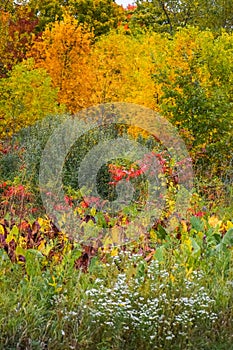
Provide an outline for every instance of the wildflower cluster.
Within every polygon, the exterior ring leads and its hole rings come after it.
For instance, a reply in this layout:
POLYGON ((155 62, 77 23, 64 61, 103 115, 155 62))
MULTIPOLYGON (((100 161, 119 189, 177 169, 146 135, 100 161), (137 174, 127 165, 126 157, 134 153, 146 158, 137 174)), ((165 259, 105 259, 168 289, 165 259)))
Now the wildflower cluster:
MULTIPOLYGON (((171 271, 161 267, 157 260, 153 260, 144 273, 140 273, 140 255, 135 255, 129 258, 129 262, 128 271, 118 274, 116 280, 109 286, 104 285, 104 280, 98 279, 94 288, 87 290, 86 292, 89 302, 88 310, 93 324, 101 329, 107 329, 108 333, 114 336, 114 332, 118 332, 117 337, 122 333, 122 341, 126 342, 129 337, 136 341, 139 337, 141 341, 145 341, 147 345, 153 345, 153 349, 159 349, 161 345, 165 346, 169 346, 174 338, 180 337, 184 338, 189 334, 190 330, 194 329, 203 322, 214 322, 217 316, 213 309, 214 302, 200 282, 202 276, 200 272, 193 272, 191 280, 184 276, 182 281, 177 282, 175 279, 183 273, 182 268, 177 265, 173 267, 171 271), (128 272, 136 265, 135 275, 128 276, 128 272)), ((111 263, 118 264, 120 256, 116 256, 111 263)))

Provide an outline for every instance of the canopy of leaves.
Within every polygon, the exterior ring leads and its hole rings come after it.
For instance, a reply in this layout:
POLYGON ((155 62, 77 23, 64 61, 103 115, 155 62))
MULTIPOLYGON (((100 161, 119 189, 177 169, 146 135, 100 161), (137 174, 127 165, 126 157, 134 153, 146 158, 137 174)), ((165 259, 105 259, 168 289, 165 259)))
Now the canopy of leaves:
POLYGON ((82 108, 89 106, 91 103, 91 96, 93 76, 93 65, 89 62, 89 57, 92 35, 71 16, 65 15, 63 21, 56 21, 51 27, 47 27, 43 33, 41 40, 36 40, 29 55, 34 57, 36 67, 44 68, 49 74, 55 87, 59 89, 58 96, 59 103, 65 104, 72 113, 76 112, 82 108))
POLYGON ((124 15, 124 10, 112 0, 72 0, 70 3, 71 12, 75 17, 79 23, 87 24, 90 29, 94 31, 95 36, 97 36, 108 33, 112 29, 117 28, 119 22, 123 19, 124 15))
POLYGON ((65 13, 68 13, 77 20, 79 24, 84 24, 88 26, 89 30, 93 31, 96 36, 107 33, 112 29, 117 27, 119 22, 123 17, 124 12, 121 6, 117 5, 113 0, 72 0, 68 1, 64 0, 29 0, 29 7, 33 10, 39 21, 37 28, 39 32, 45 29, 46 25, 62 20, 65 13))
POLYGON ((107 36, 103 36, 94 46, 92 53, 92 62, 95 62, 96 67, 95 72, 96 75, 94 89, 94 98, 95 103, 104 103, 113 101, 137 103, 152 108, 156 108, 156 104, 154 98, 154 93, 155 89, 153 80, 151 78, 151 73, 153 69, 153 64, 150 55, 151 45, 149 36, 144 36, 137 39, 125 34, 124 30, 119 30, 116 32, 112 32, 107 36))
POLYGON ((168 31, 173 34, 177 28, 184 27, 188 25, 197 26, 201 29, 210 29, 214 31, 218 31, 223 28, 230 31, 232 30, 233 22, 233 9, 231 0, 218 0, 214 1, 210 0, 202 0, 198 1, 194 0, 170 0, 166 1, 160 0, 136 0, 137 8, 135 9, 131 18, 131 23, 133 27, 138 26, 145 27, 154 31, 168 31))

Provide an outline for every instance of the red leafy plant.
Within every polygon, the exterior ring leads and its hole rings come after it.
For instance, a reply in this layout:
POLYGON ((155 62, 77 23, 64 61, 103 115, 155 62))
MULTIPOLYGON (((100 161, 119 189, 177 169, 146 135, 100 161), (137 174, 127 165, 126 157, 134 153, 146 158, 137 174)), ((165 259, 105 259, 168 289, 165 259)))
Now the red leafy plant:
POLYGON ((6 182, 2 182, 0 185, 1 202, 0 203, 0 213, 1 217, 5 217, 6 213, 12 217, 17 217, 21 219, 25 218, 27 216, 36 212, 37 208, 33 207, 33 195, 31 191, 24 185, 8 181, 6 182))

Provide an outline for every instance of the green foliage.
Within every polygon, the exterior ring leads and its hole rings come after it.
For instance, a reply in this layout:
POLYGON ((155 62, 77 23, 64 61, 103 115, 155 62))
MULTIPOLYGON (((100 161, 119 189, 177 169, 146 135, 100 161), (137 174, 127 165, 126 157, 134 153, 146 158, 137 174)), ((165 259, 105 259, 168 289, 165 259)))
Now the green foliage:
POLYGON ((20 168, 21 162, 19 155, 19 152, 16 150, 12 150, 14 151, 9 152, 6 154, 1 154, 0 159, 0 178, 2 181, 6 181, 8 180, 13 181, 14 179, 18 174, 20 168))
POLYGON ((30 0, 29 5, 39 19, 39 22, 37 27, 37 31, 43 31, 47 25, 49 25, 57 20, 59 21, 62 20, 64 14, 68 13, 78 20, 78 22, 87 25, 90 29, 94 31, 95 36, 97 36, 108 33, 112 29, 117 27, 119 22, 123 17, 123 11, 121 7, 111 0, 84 0, 72 1, 74 0, 68 2, 64 0, 41 0, 43 1, 30 0))
POLYGON ((70 8, 73 15, 77 18, 79 23, 83 23, 88 25, 90 29, 94 31, 95 36, 99 36, 108 33, 112 29, 117 28, 120 22, 123 18, 123 9, 112 0, 79 0, 77 1, 71 1, 70 8))
POLYGON ((63 15, 64 11, 64 8, 67 4, 67 2, 63 0, 43 0, 39 1, 35 0, 30 0, 29 3, 30 8, 31 8, 35 15, 38 19, 38 23, 36 27, 36 31, 41 32, 45 30, 46 25, 53 23, 56 20, 62 20, 63 15))
POLYGON ((136 0, 137 8, 135 9, 131 18, 131 22, 132 26, 139 25, 153 31, 162 32, 166 31, 172 34, 181 27, 185 27, 190 25, 199 27, 202 30, 209 29, 213 31, 219 31, 222 29, 232 31, 232 8, 230 0, 219 0, 215 1, 207 0, 196 1, 188 0, 183 1, 175 0, 170 0, 166 1, 160 0, 136 0))

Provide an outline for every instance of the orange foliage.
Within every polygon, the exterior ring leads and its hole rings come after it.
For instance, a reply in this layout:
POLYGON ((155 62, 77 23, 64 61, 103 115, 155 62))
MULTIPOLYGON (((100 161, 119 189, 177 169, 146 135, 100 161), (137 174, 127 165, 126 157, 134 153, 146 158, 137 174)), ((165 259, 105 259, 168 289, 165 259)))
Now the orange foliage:
POLYGON ((90 62, 90 54, 92 34, 86 30, 83 26, 79 25, 75 19, 68 15, 64 15, 64 19, 60 22, 56 21, 51 27, 47 27, 43 33, 41 40, 35 42, 29 55, 34 57, 36 67, 40 67, 45 68, 51 77, 55 87, 59 88, 58 99, 59 103, 65 104, 70 112, 74 113, 81 109, 91 105, 91 94, 93 82, 93 66, 90 62))

